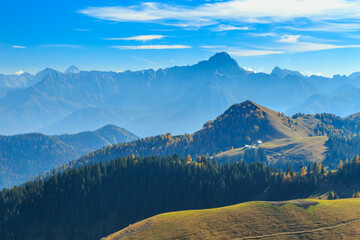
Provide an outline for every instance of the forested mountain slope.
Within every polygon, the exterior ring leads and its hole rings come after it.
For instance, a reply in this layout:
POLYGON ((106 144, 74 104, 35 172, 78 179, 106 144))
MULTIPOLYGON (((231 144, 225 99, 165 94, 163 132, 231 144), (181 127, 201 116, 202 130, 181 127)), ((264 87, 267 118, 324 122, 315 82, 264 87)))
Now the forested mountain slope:
MULTIPOLYGON (((359 191, 360 161, 357 157, 350 162, 343 165, 337 172, 325 171, 323 167, 316 163, 296 173, 290 169, 284 173, 259 163, 250 163, 241 162, 220 165, 205 158, 201 158, 196 161, 186 158, 181 159, 177 156, 170 157, 132 157, 122 158, 103 164, 90 164, 76 169, 72 168, 43 181, 30 182, 25 185, 0 192, 0 238, 9 240, 26 238, 39 240, 46 239, 99 239, 141 220, 157 214, 172 211, 210 208, 224 206, 250 200, 282 200, 306 198, 312 195, 324 195, 327 199, 329 192, 334 191, 334 197, 351 197, 359 191)), ((301 221, 301 215, 293 221, 301 221)))
POLYGON ((178 154, 185 157, 189 154, 193 157, 204 155, 212 156, 215 154, 235 148, 243 147, 247 144, 253 144, 259 140, 266 142, 276 139, 293 138, 299 138, 315 136, 329 136, 341 134, 345 136, 352 137, 358 134, 360 125, 356 120, 344 119, 331 114, 319 114, 315 115, 301 114, 294 115, 293 117, 288 117, 281 113, 269 109, 250 101, 246 101, 232 106, 213 121, 209 121, 205 123, 202 129, 192 134, 188 134, 176 136, 169 134, 145 138, 140 140, 125 144, 119 144, 96 151, 86 155, 64 167, 75 166, 80 166, 92 162, 107 161, 115 158, 121 156, 137 155, 141 156, 152 155, 161 155, 178 154))
POLYGON ((84 132, 72 135, 50 136, 36 133, 10 136, 0 136, 0 189, 13 186, 24 182, 37 175, 46 171, 64 164, 81 156, 82 155, 105 146, 121 142, 129 142, 138 139, 137 136, 122 128, 109 125, 92 132, 84 132))
POLYGON ((266 108, 250 101, 246 101, 242 103, 233 105, 227 110, 213 121, 209 121, 205 123, 202 129, 192 134, 188 134, 176 136, 169 134, 151 137, 128 143, 115 145, 93 152, 82 157, 69 165, 73 166, 77 166, 92 162, 106 161, 121 156, 137 155, 141 156, 152 155, 161 155, 178 154, 181 156, 191 155, 193 157, 204 155, 212 155, 221 151, 244 146, 246 144, 252 144, 258 140, 267 141, 274 139, 293 137, 301 137, 313 135, 316 124, 312 123, 320 121, 314 118, 313 122, 305 121, 300 118, 295 119, 287 117, 285 115, 266 108))
POLYGON ((73 147, 80 150, 85 153, 86 152, 92 151, 95 149, 99 149, 105 146, 114 144, 119 143, 124 143, 131 142, 135 140, 139 139, 139 137, 125 129, 112 125, 107 125, 103 127, 94 131, 81 132, 77 134, 65 134, 57 136, 60 140, 73 147))

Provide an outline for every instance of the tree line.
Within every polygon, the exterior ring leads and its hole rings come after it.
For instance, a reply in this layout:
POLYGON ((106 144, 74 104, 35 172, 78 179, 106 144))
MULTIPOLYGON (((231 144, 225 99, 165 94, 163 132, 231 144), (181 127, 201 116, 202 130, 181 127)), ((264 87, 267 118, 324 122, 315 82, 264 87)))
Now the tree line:
POLYGON ((0 192, 0 239, 98 239, 145 218, 165 212, 192 209, 209 208, 229 205, 252 200, 284 200, 298 198, 305 198, 312 194, 317 188, 330 182, 347 183, 358 181, 360 174, 360 161, 355 160, 344 164, 338 172, 325 171, 324 166, 317 163, 302 167, 300 171, 296 172, 290 167, 285 171, 278 170, 259 162, 248 163, 244 161, 224 164, 220 164, 205 157, 200 157, 193 161, 190 156, 182 158, 177 155, 172 156, 132 157, 124 157, 105 163, 101 162, 77 168, 72 168, 53 176, 46 180, 35 181, 0 192))

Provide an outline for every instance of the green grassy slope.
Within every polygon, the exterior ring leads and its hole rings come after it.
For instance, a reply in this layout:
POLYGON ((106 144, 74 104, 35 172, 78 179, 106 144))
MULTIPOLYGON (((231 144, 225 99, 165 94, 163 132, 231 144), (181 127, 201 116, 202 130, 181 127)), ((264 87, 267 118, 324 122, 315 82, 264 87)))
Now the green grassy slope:
POLYGON ((360 234, 360 199, 342 199, 340 200, 296 200, 285 202, 249 202, 221 208, 175 212, 166 213, 155 216, 132 225, 103 239, 106 240, 133 239, 357 239, 360 234))
MULTIPOLYGON (((270 162, 276 162, 280 160, 305 160, 317 162, 321 162, 325 157, 324 153, 328 150, 324 143, 327 141, 328 137, 322 136, 317 136, 313 137, 303 137, 289 138, 277 139, 264 143, 258 146, 265 149, 270 162)), ((234 149, 220 153, 214 156, 214 158, 219 159, 225 159, 227 160, 238 159, 240 155, 244 153, 246 149, 243 147, 234 149)))
POLYGON ((283 134, 283 135, 289 137, 287 138, 305 137, 313 135, 312 131, 317 123, 320 121, 312 117, 306 118, 297 118, 296 120, 291 117, 288 117, 277 112, 273 110, 260 105, 256 103, 250 102, 262 111, 272 127, 283 134))

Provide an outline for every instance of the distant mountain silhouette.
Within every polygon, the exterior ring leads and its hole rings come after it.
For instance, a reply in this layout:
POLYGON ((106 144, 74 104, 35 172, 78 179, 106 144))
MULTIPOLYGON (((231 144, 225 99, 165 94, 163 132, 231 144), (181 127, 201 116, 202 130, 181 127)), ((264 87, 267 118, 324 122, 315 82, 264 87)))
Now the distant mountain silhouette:
POLYGON ((302 104, 288 110, 286 114, 292 114, 300 112, 303 113, 311 113, 309 114, 318 113, 332 113, 344 117, 349 115, 360 110, 360 89, 347 86, 348 87, 338 88, 338 95, 315 95, 310 97, 302 104))
POLYGON ((287 76, 287 75, 291 75, 296 76, 302 78, 304 78, 304 76, 300 73, 296 71, 292 71, 287 69, 282 69, 276 66, 273 70, 272 69, 271 75, 276 75, 280 77, 281 78, 283 78, 287 76))
POLYGON ((135 111, 125 110, 118 107, 107 108, 103 107, 95 108, 82 108, 73 112, 69 115, 62 119, 44 128, 40 131, 46 134, 57 134, 58 132, 75 133, 81 131, 86 131, 90 129, 96 129, 106 124, 112 124, 120 126, 124 125, 130 121, 135 119, 137 114, 135 111))
POLYGON ((111 125, 107 125, 93 132, 83 132, 72 135, 68 134, 52 136, 35 133, 10 136, 0 136, 0 190, 4 187, 11 187, 22 183, 37 175, 75 159, 87 153, 103 147, 117 143, 129 142, 138 139, 138 137, 125 129, 111 125))
POLYGON ((34 76, 28 73, 24 73, 20 74, 8 75, 0 74, 0 97, 1 97, 5 96, 7 92, 14 90, 28 87, 34 85, 37 81, 38 79, 34 76))
POLYGON ((67 74, 75 73, 75 74, 80 72, 80 70, 75 66, 74 65, 70 66, 67 70, 66 69, 64 73, 67 74))
MULTIPOLYGON (((352 87, 358 88, 358 75, 354 74, 349 77, 336 75, 332 78, 313 76, 307 77, 298 72, 276 67, 271 74, 259 73, 243 70, 228 53, 218 53, 206 60, 190 66, 173 67, 159 70, 127 71, 121 73, 92 71, 81 71, 73 65, 64 73, 48 68, 35 75, 36 83, 26 88, 8 92, 0 101, 0 114, 5 117, 0 119, 0 134, 12 134, 38 131, 55 134, 92 130, 107 124, 117 124, 133 130, 142 136, 148 136, 170 132, 174 134, 180 134, 194 131, 201 127, 202 123, 214 118, 226 110, 229 105, 249 99, 277 111, 293 113, 296 109, 303 110, 320 111, 324 109, 319 102, 319 107, 297 107, 304 105, 308 99, 314 96, 328 96, 345 84, 352 87)), ((349 103, 347 112, 359 112, 354 103, 349 103)), ((343 114, 335 108, 326 108, 330 113, 343 114)))

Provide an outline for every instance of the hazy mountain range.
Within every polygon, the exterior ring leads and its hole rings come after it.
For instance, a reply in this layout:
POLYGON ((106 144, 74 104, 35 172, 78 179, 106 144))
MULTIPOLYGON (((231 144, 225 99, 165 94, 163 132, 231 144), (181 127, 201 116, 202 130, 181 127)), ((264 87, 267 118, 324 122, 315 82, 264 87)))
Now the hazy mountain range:
POLYGON ((67 134, 51 136, 37 133, 29 134, 23 134, 11 136, 0 136, 0 189, 7 188, 20 184, 27 181, 31 178, 46 171, 59 166, 77 158, 87 153, 103 147, 117 143, 130 142, 139 139, 136 135, 122 128, 111 125, 108 125, 94 131, 90 131, 73 134, 67 134))
POLYGON ((108 124, 113 124, 124 127, 142 136, 147 136, 165 133, 181 134, 199 129, 206 120, 213 119, 234 103, 249 99, 272 109, 290 114, 301 112, 307 113, 328 112, 343 116, 360 111, 360 73, 354 73, 348 76, 335 75, 331 78, 316 76, 304 76, 298 72, 276 67, 270 74, 247 71, 241 67, 225 52, 216 54, 206 61, 202 61, 194 65, 154 70, 116 72, 80 71, 74 65, 63 73, 50 69, 45 69, 34 76, 27 74, 6 76, 1 74, 0 80, 5 79, 1 86, 12 88, 0 100, 0 134, 13 134, 31 132, 40 132, 48 134, 58 134, 92 130, 108 124))

